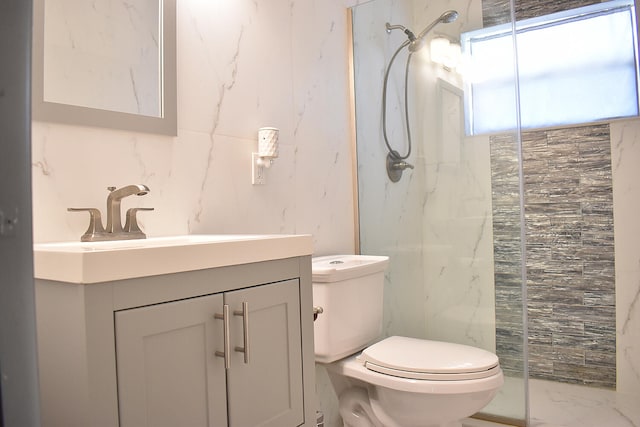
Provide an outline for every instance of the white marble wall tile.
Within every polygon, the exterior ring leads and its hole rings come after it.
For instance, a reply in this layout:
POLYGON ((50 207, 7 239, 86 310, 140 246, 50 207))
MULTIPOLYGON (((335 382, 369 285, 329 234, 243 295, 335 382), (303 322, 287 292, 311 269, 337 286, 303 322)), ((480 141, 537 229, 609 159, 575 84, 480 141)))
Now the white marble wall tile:
POLYGON ((157 65, 160 57, 158 42, 158 3, 134 0, 126 2, 107 0, 98 0, 91 2, 81 2, 65 0, 50 0, 45 3, 46 16, 45 25, 45 69, 44 94, 47 101, 155 116, 160 115, 160 95, 158 90, 160 78, 157 65))
MULTIPOLYGON (((406 37, 401 31, 386 33, 383 28, 386 21, 411 27, 419 26, 410 13, 413 9, 426 7, 425 2, 378 2, 357 6, 354 11, 356 22, 355 55, 361 244, 364 252, 383 252, 391 257, 385 292, 385 332, 478 344, 490 349, 494 347, 492 244, 491 239, 491 193, 488 142, 462 143, 462 106, 438 105, 438 78, 447 78, 448 82, 459 83, 459 77, 444 75, 421 56, 414 55, 411 71, 420 90, 411 91, 412 100, 410 109, 413 137, 413 154, 410 160, 417 168, 407 172, 399 183, 390 183, 384 168, 386 150, 381 134, 382 84, 385 69, 391 56, 406 37), (459 322, 448 317, 457 306, 464 315, 459 322), (457 117, 448 117, 453 110, 457 117)), ((387 96, 387 134, 393 147, 404 154, 407 146, 402 104, 405 56, 400 55, 391 68, 387 96)), ((433 20, 448 8, 457 7, 468 13, 471 4, 432 3, 428 11, 421 10, 420 19, 433 20)), ((459 22, 467 24, 471 18, 463 17, 459 22)))
POLYGON ((640 227, 637 214, 640 209, 640 180, 638 176, 638 162, 640 162, 640 120, 625 120, 611 123, 614 222, 616 283, 617 377, 617 390, 626 393, 631 393, 640 399, 640 240, 640 227))
MULTIPOLYGON (((385 68, 395 50, 406 38, 402 32, 385 33, 385 22, 404 23, 409 21, 410 2, 377 1, 358 6, 353 12, 357 30, 355 36, 356 121, 358 140, 358 173, 361 249, 363 253, 390 256, 390 262, 385 283, 384 332, 387 336, 396 334, 419 337, 425 337, 424 289, 423 285, 424 275, 422 240, 422 214, 426 197, 424 190, 424 166, 422 162, 422 147, 414 141, 412 157, 408 160, 416 169, 405 171, 401 180, 394 184, 388 179, 385 167, 386 149, 382 135, 382 86, 385 68)), ((391 70, 387 95, 387 132, 391 146, 403 155, 407 152, 406 133, 403 126, 404 118, 402 113, 404 68, 405 56, 397 59, 391 70)))
MULTIPOLYGON (((221 114, 229 92, 238 86, 238 70, 243 47, 247 47, 245 54, 250 55, 245 33, 256 13, 248 1, 227 2, 217 1, 206 2, 186 1, 177 4, 177 43, 178 47, 177 56, 179 128, 213 134, 217 132, 221 122, 221 114)), ((251 98, 247 103, 244 117, 252 114, 255 109, 255 101, 251 98)))
POLYGON ((76 240, 86 227, 85 218, 65 212, 67 206, 81 205, 104 207, 107 186, 142 182, 152 187, 149 196, 124 201, 154 206, 157 210, 140 216, 148 235, 187 233, 240 233, 313 233, 317 249, 325 253, 354 251, 353 197, 348 107, 346 12, 342 0, 312 3, 278 0, 265 4, 248 0, 234 2, 185 0, 177 3, 178 87, 178 138, 42 123, 33 123, 34 228, 36 241, 76 240), (251 186, 250 156, 257 146, 257 129, 262 126, 280 127, 280 157, 266 174, 267 185, 251 186))
POLYGON ((431 162, 427 174, 428 195, 425 211, 425 292, 427 296, 425 303, 427 335, 435 339, 457 342, 481 347, 495 352, 495 307, 491 205, 490 160, 488 141, 476 138, 458 140, 459 162, 431 162))
POLYGON ((353 190, 351 130, 349 120, 349 91, 346 49, 348 40, 347 25, 347 14, 342 1, 300 0, 292 3, 291 11, 292 23, 292 54, 295 59, 292 75, 293 103, 293 137, 297 143, 294 153, 293 163, 295 174, 302 178, 297 180, 295 187, 297 214, 295 224, 297 232, 326 237, 322 241, 314 237, 315 250, 318 255, 340 252, 353 253, 355 246, 353 212, 355 195, 353 190))
POLYGON ((616 345, 617 349, 617 389, 623 392, 635 394, 640 400, 640 278, 640 271, 616 271, 616 327, 618 332, 616 345))
POLYGON ((292 71, 290 6, 288 2, 276 1, 266 4, 245 0, 231 2, 187 2, 179 9, 178 26, 185 29, 179 33, 179 46, 185 46, 184 50, 178 52, 179 99, 180 110, 190 112, 180 116, 179 127, 215 134, 221 134, 244 138, 254 138, 259 127, 274 126, 281 129, 284 142, 291 141, 292 105, 291 75, 292 71))
MULTIPOLYGON (((292 75, 293 99, 293 136, 298 143, 293 153, 291 173, 299 177, 290 188, 296 195, 296 205, 295 230, 300 233, 311 233, 314 237, 314 250, 316 255, 326 255, 334 253, 354 253, 355 246, 353 214, 354 202, 350 129, 349 122, 345 119, 349 117, 349 89, 347 77, 346 55, 347 41, 347 14, 342 1, 298 0, 292 3, 291 13, 292 25, 292 54, 295 59, 292 75)), ((317 408, 324 412, 325 427, 337 427, 342 425, 338 412, 337 398, 324 368, 318 366, 316 373, 317 408)))
POLYGON ((67 207, 96 207, 101 209, 106 220, 105 206, 108 186, 119 186, 135 183, 142 183, 150 186, 151 192, 144 197, 131 197, 123 200, 123 209, 134 206, 156 207, 157 211, 140 213, 140 223, 153 235, 178 233, 184 231, 180 222, 173 221, 171 217, 163 218, 162 210, 170 213, 173 209, 164 208, 163 190, 170 177, 170 162, 165 154, 171 149, 172 138, 113 131, 97 131, 92 128, 56 125, 36 122, 33 126, 32 149, 34 209, 33 215, 35 241, 77 240, 88 226, 88 214, 67 212, 67 207))
POLYGON ((367 3, 374 0, 344 0, 345 6, 346 7, 348 8, 363 4, 367 3))
POLYGON ((209 155, 210 160, 205 172, 198 181, 201 190, 189 216, 189 232, 194 233, 295 233, 295 198, 290 197, 290 189, 295 183, 287 166, 292 164, 293 150, 288 147, 281 147, 280 156, 271 167, 265 171, 267 184, 258 186, 251 185, 251 150, 255 148, 255 141, 218 136, 209 155))

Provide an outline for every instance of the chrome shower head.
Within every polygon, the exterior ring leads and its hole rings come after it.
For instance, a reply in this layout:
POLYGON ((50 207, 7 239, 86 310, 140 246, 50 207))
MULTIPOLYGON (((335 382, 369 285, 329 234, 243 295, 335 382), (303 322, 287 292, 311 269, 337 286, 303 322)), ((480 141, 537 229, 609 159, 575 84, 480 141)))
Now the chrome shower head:
POLYGON ((441 22, 445 23, 449 23, 453 22, 457 19, 459 15, 457 11, 453 10, 450 10, 443 13, 440 18, 441 22))
POLYGON ((419 50, 423 47, 425 43, 424 38, 434 27, 440 23, 452 23, 457 19, 459 15, 457 11, 453 10, 450 10, 445 12, 437 19, 425 28, 415 39, 410 42, 409 47, 409 52, 415 52, 419 50))

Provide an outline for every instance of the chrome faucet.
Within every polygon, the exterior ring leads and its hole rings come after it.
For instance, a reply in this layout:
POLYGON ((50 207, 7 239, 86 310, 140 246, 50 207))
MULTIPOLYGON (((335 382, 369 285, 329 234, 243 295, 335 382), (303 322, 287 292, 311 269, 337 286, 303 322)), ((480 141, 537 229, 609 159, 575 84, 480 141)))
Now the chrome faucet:
POLYGON ((107 198, 107 219, 106 230, 103 226, 100 211, 95 208, 68 208, 68 211, 87 211, 90 215, 90 222, 89 227, 85 233, 81 236, 81 241, 97 241, 112 240, 143 239, 147 237, 138 226, 136 215, 138 211, 150 211, 154 208, 132 208, 127 210, 126 217, 126 222, 123 228, 121 216, 121 202, 123 198, 133 195, 141 196, 146 194, 151 190, 145 185, 137 184, 122 187, 118 189, 115 187, 107 187, 110 192, 107 198))

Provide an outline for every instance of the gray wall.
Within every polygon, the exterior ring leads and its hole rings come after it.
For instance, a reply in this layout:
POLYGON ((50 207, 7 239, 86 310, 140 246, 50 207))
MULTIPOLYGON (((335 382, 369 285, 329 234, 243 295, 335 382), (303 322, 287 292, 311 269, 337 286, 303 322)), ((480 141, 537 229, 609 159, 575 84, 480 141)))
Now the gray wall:
POLYGON ((0 57, 2 61, 0 68, 0 195, 0 209, 4 214, 0 230, 0 331, 1 411, 0 425, 10 427, 27 427, 39 425, 39 408, 37 396, 37 384, 32 245, 30 149, 30 108, 31 14, 32 2, 27 0, 3 0, 0 4, 0 57))

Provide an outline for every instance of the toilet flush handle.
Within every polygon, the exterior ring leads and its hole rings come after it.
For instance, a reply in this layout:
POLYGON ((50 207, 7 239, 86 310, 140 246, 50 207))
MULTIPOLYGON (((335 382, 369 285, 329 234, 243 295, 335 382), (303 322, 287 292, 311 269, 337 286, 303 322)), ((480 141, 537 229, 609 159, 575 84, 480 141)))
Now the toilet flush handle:
POLYGON ((313 309, 313 313, 314 321, 317 320, 319 314, 322 314, 324 310, 323 311, 323 307, 319 306, 314 306, 313 309))

